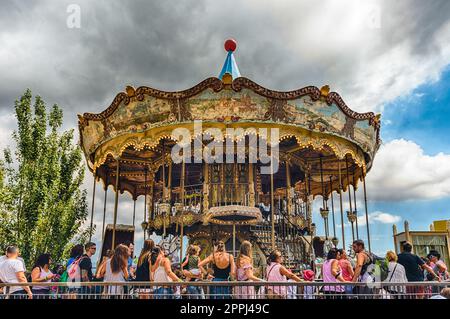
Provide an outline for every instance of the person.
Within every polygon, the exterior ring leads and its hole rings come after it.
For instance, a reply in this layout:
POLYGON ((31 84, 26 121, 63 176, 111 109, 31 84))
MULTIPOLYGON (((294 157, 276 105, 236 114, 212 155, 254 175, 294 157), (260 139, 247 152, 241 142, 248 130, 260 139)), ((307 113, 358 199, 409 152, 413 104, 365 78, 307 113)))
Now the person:
MULTIPOLYGON (((236 277, 237 281, 264 281, 254 275, 253 266, 253 261, 252 244, 248 241, 243 241, 240 246, 239 254, 236 263, 237 270, 236 271, 236 277)), ((236 286, 234 294, 236 299, 251 299, 255 298, 255 290, 254 286, 236 286)))
MULTIPOLYGON (((79 263, 80 273, 80 282, 91 282, 94 278, 92 270, 92 263, 91 258, 96 252, 96 244, 92 242, 88 242, 84 247, 86 253, 82 255, 79 263)), ((95 287, 83 285, 80 289, 81 296, 87 297, 86 295, 90 294, 95 292, 95 287)))
MULTIPOLYGON (((27 280, 25 274, 26 269, 25 269, 22 261, 18 259, 19 255, 19 250, 17 246, 12 245, 7 247, 6 252, 5 258, 0 261, 0 281, 4 283, 10 284, 27 283, 27 280)), ((11 299, 24 299, 26 294, 30 300, 34 297, 29 286, 11 286, 5 288, 5 294, 11 299)))
MULTIPOLYGON (((181 269, 184 276, 186 277, 187 281, 197 281, 202 278, 202 274, 206 272, 203 268, 198 266, 201 260, 199 256, 201 251, 200 246, 196 245, 189 245, 187 252, 186 257, 181 265, 181 269)), ((190 296, 190 299, 200 299, 202 295, 202 288, 198 286, 187 286, 187 292, 190 296)))
MULTIPOLYGON (((103 277, 105 282, 126 282, 129 275, 127 265, 128 267, 129 248, 123 244, 119 244, 114 251, 112 257, 105 262, 105 267, 103 267, 99 274, 99 276, 103 277)), ((119 298, 124 292, 124 285, 115 285, 113 286, 108 286, 105 292, 108 295, 113 298, 119 298)))
POLYGON ((369 266, 374 263, 373 256, 366 251, 364 241, 360 239, 358 239, 352 242, 352 248, 356 255, 356 263, 352 280, 352 282, 361 282, 367 284, 364 286, 356 286, 353 288, 354 292, 363 296, 367 297, 373 293, 372 288, 368 285, 373 282, 374 282, 375 278, 368 270, 369 266))
MULTIPOLYGON (((402 265, 398 263, 398 257, 396 253, 392 251, 388 251, 386 254, 386 258, 388 262, 388 273, 387 278, 383 281, 386 283, 400 283, 400 284, 408 282, 405 269, 402 265)), ((389 292, 394 298, 400 294, 404 294, 406 290, 404 286, 394 284, 394 285, 390 286, 390 285, 386 287, 387 292, 389 292)))
POLYGON ((96 279, 95 281, 101 282, 105 279, 103 277, 104 271, 104 267, 106 267, 106 261, 112 257, 113 256, 113 252, 111 249, 107 249, 105 254, 99 264, 96 270, 95 279, 96 279))
MULTIPOLYGON (((314 286, 304 286, 303 291, 303 299, 315 299, 316 290, 314 286)), ((314 282, 315 276, 315 274, 313 270, 309 269, 305 269, 302 274, 303 276, 303 280, 307 282, 314 282)))
MULTIPOLYGON (((339 265, 340 254, 337 248, 332 248, 328 251, 327 259, 323 264, 322 272, 323 278, 323 283, 331 283, 346 282, 342 275, 342 271, 339 265)), ((340 298, 345 292, 344 286, 336 285, 324 285, 322 290, 324 294, 332 298, 340 298)))
POLYGON ((83 245, 79 244, 77 244, 73 246, 70 252, 70 255, 68 260, 66 264, 66 269, 76 260, 80 258, 83 254, 83 245))
POLYGON ((81 275, 81 281, 83 282, 87 282, 92 281, 93 277, 92 268, 92 263, 91 258, 96 252, 96 244, 92 242, 88 242, 85 246, 85 253, 86 254, 82 255, 81 260, 79 264, 81 275))
MULTIPOLYGON (((343 277, 345 281, 350 282, 353 280, 354 272, 351 262, 348 259, 345 249, 338 249, 338 251, 340 255, 340 257, 338 261, 340 267, 342 271, 342 277, 343 277)), ((354 288, 350 285, 345 285, 345 290, 346 294, 352 294, 354 288)))
POLYGON ((433 270, 438 276, 441 280, 448 280, 449 278, 449 274, 447 270, 447 267, 444 261, 440 260, 441 256, 438 251, 434 250, 431 250, 427 256, 427 257, 432 265, 433 270))
MULTIPOLYGON (((434 279, 440 280, 432 268, 428 265, 418 256, 412 253, 412 246, 408 241, 402 244, 403 252, 398 255, 398 263, 402 265, 405 269, 406 276, 409 282, 420 282, 424 281, 424 274, 423 270, 426 270, 432 277, 434 279)), ((407 286, 406 291, 407 294, 411 294, 412 297, 416 296, 421 300, 424 296, 424 286, 407 286)))
MULTIPOLYGON (((183 282, 179 277, 178 278, 172 270, 170 260, 166 257, 163 248, 156 246, 158 247, 153 248, 150 259, 151 261, 150 267, 151 281, 165 283, 174 281, 179 282, 183 282)), ((171 299, 174 291, 170 286, 159 286, 154 288, 154 293, 155 299, 171 299)))
POLYGON ((135 276, 136 266, 133 261, 134 259, 134 243, 130 241, 126 241, 125 240, 124 245, 128 247, 129 251, 129 255, 127 263, 128 266, 127 266, 130 277, 128 278, 131 280, 135 279, 135 276))
POLYGON ((443 288, 439 294, 434 295, 428 299, 450 299, 450 288, 446 287, 448 288, 443 288))
MULTIPOLYGON (((54 279, 56 275, 54 275, 50 269, 51 259, 50 254, 46 253, 38 256, 38 257, 32 270, 31 275, 32 282, 37 283, 44 283, 42 282, 49 283, 54 279)), ((51 286, 44 286, 34 285, 32 288, 32 292, 35 298, 42 299, 49 299, 50 295, 51 286)))
MULTIPOLYGON (((232 255, 226 252, 225 245, 223 241, 218 241, 214 248, 213 253, 199 263, 199 267, 203 267, 204 265, 211 264, 212 266, 212 274, 208 274, 208 279, 210 279, 214 282, 223 282, 235 277, 236 272, 236 268, 234 258, 232 255)), ((227 299, 231 298, 231 290, 229 286, 210 286, 210 299, 227 299)))
MULTIPOLYGON (((282 253, 279 250, 275 250, 270 253, 268 260, 268 266, 266 269, 266 275, 267 281, 272 282, 287 282, 287 278, 296 282, 301 282, 300 278, 288 270, 282 265, 283 261, 282 253)), ((268 286, 266 293, 266 297, 270 299, 287 299, 287 286, 268 286)))
MULTIPOLYGON (((144 244, 138 259, 136 271, 136 276, 135 280, 139 282, 146 282, 144 283, 150 282, 150 256, 155 245, 154 241, 150 239, 144 241, 144 244)), ((142 287, 138 289, 139 299, 149 299, 150 295, 150 286, 142 287)))
MULTIPOLYGON (((70 253, 69 258, 66 264, 66 270, 61 277, 61 281, 65 282, 66 281, 76 282, 76 279, 71 280, 68 276, 68 270, 69 268, 75 261, 80 259, 83 254, 83 245, 79 244, 75 244, 71 249, 70 253)), ((68 288, 67 295, 64 297, 70 299, 75 299, 77 294, 80 292, 80 287, 77 287, 73 286, 68 288)), ((62 290, 65 291, 65 289, 62 290)))

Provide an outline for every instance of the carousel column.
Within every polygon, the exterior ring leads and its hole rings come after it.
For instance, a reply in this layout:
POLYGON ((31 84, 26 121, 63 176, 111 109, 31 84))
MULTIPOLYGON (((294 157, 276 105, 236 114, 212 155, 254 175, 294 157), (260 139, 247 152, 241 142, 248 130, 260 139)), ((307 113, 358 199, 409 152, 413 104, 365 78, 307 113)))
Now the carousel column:
POLYGON ((365 207, 366 227, 367 231, 368 244, 369 252, 371 252, 370 232, 369 225, 368 207, 367 194, 366 188, 365 175, 364 169, 362 166, 363 186, 364 199, 365 207))
POLYGON ((96 169, 93 174, 94 176, 93 191, 92 204, 90 222, 89 241, 90 243, 92 239, 93 227, 93 221, 95 205, 96 184, 97 178, 97 169, 96 169))
POLYGON ((320 159, 320 173, 321 183, 322 201, 323 199, 322 207, 320 210, 321 215, 324 221, 325 237, 327 241, 329 236, 328 221, 328 217, 329 211, 327 205, 327 198, 323 174, 323 160, 321 156, 320 159))
POLYGON ((356 167, 355 170, 353 174, 353 192, 354 208, 354 212, 356 219, 355 219, 356 237, 357 239, 361 238, 359 236, 358 215, 357 205, 356 196, 356 192, 357 188, 356 183, 356 167))
POLYGON ((206 215, 209 209, 209 164, 205 162, 203 162, 203 203, 202 212, 205 216, 206 215))
POLYGON ((233 222, 232 229, 233 235, 232 233, 233 239, 232 243, 233 247, 233 255, 235 258, 237 254, 236 253, 236 224, 237 223, 233 222))
POLYGON ((119 183, 120 165, 119 158, 117 158, 116 174, 115 191, 116 191, 115 196, 114 212, 113 221, 112 241, 111 249, 115 249, 115 241, 117 218, 118 209, 118 205, 119 191, 120 193, 119 187, 119 183))
POLYGON ((104 205, 103 212, 102 231, 102 240, 104 240, 105 230, 106 211, 107 198, 108 184, 108 168, 106 165, 105 174, 105 180, 104 199, 104 205))
POLYGON ((136 201, 137 199, 135 194, 133 197, 133 228, 135 227, 135 223, 136 207, 136 201))
POLYGON ((344 222, 343 206, 342 193, 343 188, 342 184, 341 167, 341 162, 339 159, 338 165, 339 185, 339 193, 340 209, 341 221, 342 241, 343 249, 346 250, 345 241, 344 222))
MULTIPOLYGON (((162 204, 166 204, 166 186, 165 161, 165 144, 163 139, 162 144, 162 204)), ((163 223, 163 235, 162 237, 164 242, 166 235, 166 214, 169 214, 166 211, 167 206, 165 205, 162 213, 163 223)), ((169 219, 170 221, 170 216, 169 219)))
POLYGON ((349 211, 347 211, 347 216, 350 223, 351 224, 352 238, 353 242, 355 239, 355 235, 354 226, 355 218, 352 206, 352 201, 350 185, 349 171, 348 162, 348 158, 347 156, 345 157, 346 171, 347 187, 349 203, 349 211))
MULTIPOLYGON (((145 166, 144 166, 144 220, 144 226, 148 225, 147 222, 147 192, 148 194, 147 187, 148 168, 149 167, 145 166)), ((147 227, 143 227, 144 234, 143 235, 144 241, 146 238, 147 227)))
POLYGON ((292 215, 292 199, 291 182, 290 169, 290 165, 289 158, 287 158, 286 161, 285 166, 286 164, 286 191, 287 207, 286 205, 287 210, 287 214, 289 217, 291 213, 292 215))
POLYGON ((146 222, 149 222, 155 218, 155 214, 154 199, 154 189, 155 173, 152 169, 150 172, 150 181, 151 183, 149 187, 149 191, 147 200, 148 210, 148 211, 150 211, 148 218, 150 219, 146 222))
POLYGON ((271 151, 271 164, 270 169, 271 167, 270 176, 270 187, 271 205, 270 203, 271 211, 271 244, 272 250, 276 250, 275 243, 275 215, 274 194, 274 173, 273 160, 272 149, 271 151))
POLYGON ((330 181, 330 193, 332 209, 332 213, 333 231, 333 237, 336 238, 336 228, 335 217, 334 202, 333 189, 332 180, 332 176, 329 177, 330 181))
POLYGON ((311 231, 311 235, 315 237, 315 228, 313 227, 312 218, 312 205, 313 199, 311 193, 311 168, 312 167, 308 166, 307 171, 305 175, 306 195, 306 214, 307 226, 311 231))
POLYGON ((182 208, 180 216, 181 221, 180 226, 180 262, 182 262, 183 258, 183 246, 184 228, 183 215, 185 204, 185 189, 184 191, 185 185, 185 176, 186 172, 185 161, 184 151, 183 153, 183 158, 181 171, 180 184, 180 194, 181 198, 182 208))
POLYGON ((255 193, 254 174, 254 167, 253 163, 249 163, 248 170, 249 191, 249 195, 248 206, 253 207, 255 207, 256 203, 255 197, 255 193))

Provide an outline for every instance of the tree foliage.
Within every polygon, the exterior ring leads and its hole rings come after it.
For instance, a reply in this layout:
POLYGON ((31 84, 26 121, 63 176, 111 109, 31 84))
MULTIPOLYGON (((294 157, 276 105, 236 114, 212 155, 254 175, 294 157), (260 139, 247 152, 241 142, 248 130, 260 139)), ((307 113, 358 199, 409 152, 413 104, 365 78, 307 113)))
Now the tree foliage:
POLYGON ((63 112, 56 104, 48 111, 44 102, 38 95, 33 99, 31 91, 27 89, 22 97, 14 103, 18 129, 12 134, 17 148, 14 153, 6 149, 0 162, 0 245, 3 247, 8 244, 14 243, 18 245, 28 266, 32 263, 38 254, 46 252, 50 253, 54 261, 61 261, 73 239, 83 233, 82 226, 88 215, 86 196, 86 191, 80 188, 84 178, 84 170, 80 148, 73 143, 73 130, 60 132, 63 119, 63 112))

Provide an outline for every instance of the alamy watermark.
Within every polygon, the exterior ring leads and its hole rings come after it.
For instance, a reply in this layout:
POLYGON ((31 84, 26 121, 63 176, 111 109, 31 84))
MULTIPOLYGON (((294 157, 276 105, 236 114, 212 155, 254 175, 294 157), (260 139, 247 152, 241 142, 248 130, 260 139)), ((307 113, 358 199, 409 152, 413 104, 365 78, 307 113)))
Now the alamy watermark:
POLYGON ((80 5, 76 4, 70 4, 69 6, 68 4, 66 11, 68 14, 66 21, 67 28, 72 29, 80 29, 81 27, 81 9, 80 5))

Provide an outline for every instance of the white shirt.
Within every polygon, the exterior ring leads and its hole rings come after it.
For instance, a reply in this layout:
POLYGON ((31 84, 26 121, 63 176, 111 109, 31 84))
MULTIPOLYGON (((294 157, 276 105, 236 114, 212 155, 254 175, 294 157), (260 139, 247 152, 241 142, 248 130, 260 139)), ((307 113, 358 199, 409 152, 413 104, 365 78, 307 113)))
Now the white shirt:
MULTIPOLYGON (((0 280, 5 283, 19 283, 19 280, 17 278, 16 273, 21 272, 25 272, 25 270, 21 261, 17 259, 13 259, 3 258, 0 262, 0 280)), ((13 293, 17 291, 23 290, 23 288, 21 287, 11 287, 9 291, 9 293, 13 293)))
POLYGON ((388 266, 388 271, 389 269, 388 275, 384 282, 388 282, 393 283, 393 284, 394 285, 386 287, 390 290, 398 292, 405 292, 405 287, 400 285, 396 286, 395 287, 395 283, 404 283, 408 282, 408 280, 406 276, 406 272, 404 266, 398 263, 391 261, 388 266))
MULTIPOLYGON (((26 269, 25 263, 23 259, 24 258, 18 257, 17 256, 17 260, 21 261, 23 265, 24 269, 26 269)), ((1 262, 7 259, 6 255, 2 255, 1 257, 0 255, 0 262, 1 262)))

